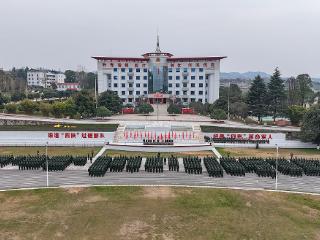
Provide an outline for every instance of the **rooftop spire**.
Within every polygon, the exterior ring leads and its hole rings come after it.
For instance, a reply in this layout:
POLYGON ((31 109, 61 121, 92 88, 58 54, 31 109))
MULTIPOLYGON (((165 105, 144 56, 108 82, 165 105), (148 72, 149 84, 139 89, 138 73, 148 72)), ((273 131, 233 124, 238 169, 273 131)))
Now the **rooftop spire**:
POLYGON ((161 53, 159 39, 159 34, 157 30, 157 42, 156 53, 161 53))

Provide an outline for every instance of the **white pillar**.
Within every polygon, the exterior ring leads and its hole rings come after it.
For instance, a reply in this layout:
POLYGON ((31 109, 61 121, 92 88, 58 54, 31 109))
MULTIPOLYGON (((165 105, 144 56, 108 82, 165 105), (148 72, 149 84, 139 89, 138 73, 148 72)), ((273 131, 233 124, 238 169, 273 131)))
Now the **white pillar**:
POLYGON ((213 103, 219 98, 220 77, 220 62, 216 60, 214 70, 212 71, 210 71, 210 73, 208 81, 208 103, 212 104, 213 103))

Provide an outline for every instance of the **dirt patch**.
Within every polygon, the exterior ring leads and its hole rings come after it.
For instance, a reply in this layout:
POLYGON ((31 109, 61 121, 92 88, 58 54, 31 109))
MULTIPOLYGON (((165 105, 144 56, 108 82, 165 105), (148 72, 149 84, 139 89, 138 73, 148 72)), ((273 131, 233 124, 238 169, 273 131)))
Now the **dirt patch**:
POLYGON ((182 152, 178 154, 185 155, 189 155, 194 156, 194 155, 202 157, 207 156, 212 156, 213 154, 213 152, 211 151, 205 151, 201 152, 182 152))
POLYGON ((71 188, 67 187, 69 188, 65 188, 68 193, 73 194, 77 194, 83 191, 84 191, 85 188, 81 187, 69 187, 71 188))
POLYGON ((148 238, 148 234, 147 233, 150 227, 147 223, 144 222, 139 220, 136 220, 131 222, 123 224, 120 228, 119 232, 118 236, 119 235, 121 239, 146 239, 148 238))
POLYGON ((168 187, 145 187, 143 196, 146 198, 153 199, 162 199, 175 198, 176 196, 172 188, 168 187))
POLYGON ((84 199, 84 202, 87 203, 94 203, 98 202, 107 201, 108 199, 108 198, 97 195, 93 196, 89 196, 84 199))

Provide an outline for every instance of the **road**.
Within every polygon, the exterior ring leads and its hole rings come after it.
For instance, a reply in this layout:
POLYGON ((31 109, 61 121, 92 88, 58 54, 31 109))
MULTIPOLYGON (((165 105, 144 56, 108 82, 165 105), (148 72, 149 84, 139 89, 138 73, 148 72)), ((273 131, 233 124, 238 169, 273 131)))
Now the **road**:
MULTIPOLYGON (((206 172, 200 175, 193 175, 182 172, 170 172, 166 170, 162 173, 149 173, 142 171, 135 173, 129 173, 125 172, 115 173, 107 172, 104 177, 89 177, 87 170, 69 169, 62 172, 49 172, 49 186, 54 187, 58 186, 85 185, 163 185, 196 186, 219 187, 241 188, 248 189, 275 189, 275 180, 270 178, 261 178, 254 174, 248 174, 244 177, 237 177, 224 174, 224 178, 210 178, 206 172)), ((43 170, 29 171, 21 171, 14 169, 0 169, 0 190, 19 188, 34 188, 46 186, 46 174, 43 170)), ((320 177, 311 177, 307 176, 299 177, 291 177, 279 174, 278 190, 283 190, 305 192, 320 193, 320 177)))

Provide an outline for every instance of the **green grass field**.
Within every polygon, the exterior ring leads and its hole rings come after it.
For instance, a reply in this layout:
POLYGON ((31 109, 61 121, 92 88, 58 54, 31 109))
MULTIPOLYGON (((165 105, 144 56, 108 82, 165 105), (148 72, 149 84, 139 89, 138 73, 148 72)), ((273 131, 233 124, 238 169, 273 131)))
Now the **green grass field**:
MULTIPOLYGON (((75 155, 81 156, 85 156, 88 154, 92 155, 91 154, 93 150, 95 156, 95 154, 101 149, 97 147, 48 147, 48 154, 49 156, 62 155, 72 155, 77 156, 75 155)), ((39 154, 45 154, 45 147, 0 147, 0 155, 15 155, 13 156, 20 155, 36 155, 39 150, 39 154)))
POLYGON ((160 188, 148 187, 95 187, 87 188, 37 190, 0 192, 0 239, 18 239, 65 239, 72 240, 93 239, 97 240, 130 239, 161 239, 165 240, 180 239, 188 240, 227 239, 267 239, 278 240, 289 239, 306 240, 319 239, 320 235, 320 197, 293 194, 252 191, 236 191, 232 190, 175 188, 165 187, 160 188))
MULTIPOLYGON (((224 156, 228 156, 228 155, 236 157, 252 157, 250 156, 259 157, 265 157, 263 158, 272 157, 276 157, 276 149, 261 149, 263 148, 258 149, 252 148, 215 148, 224 156)), ((311 158, 320 159, 320 151, 316 149, 285 149, 279 148, 279 157, 290 158, 292 152, 293 156, 294 157, 298 157, 311 158)))

